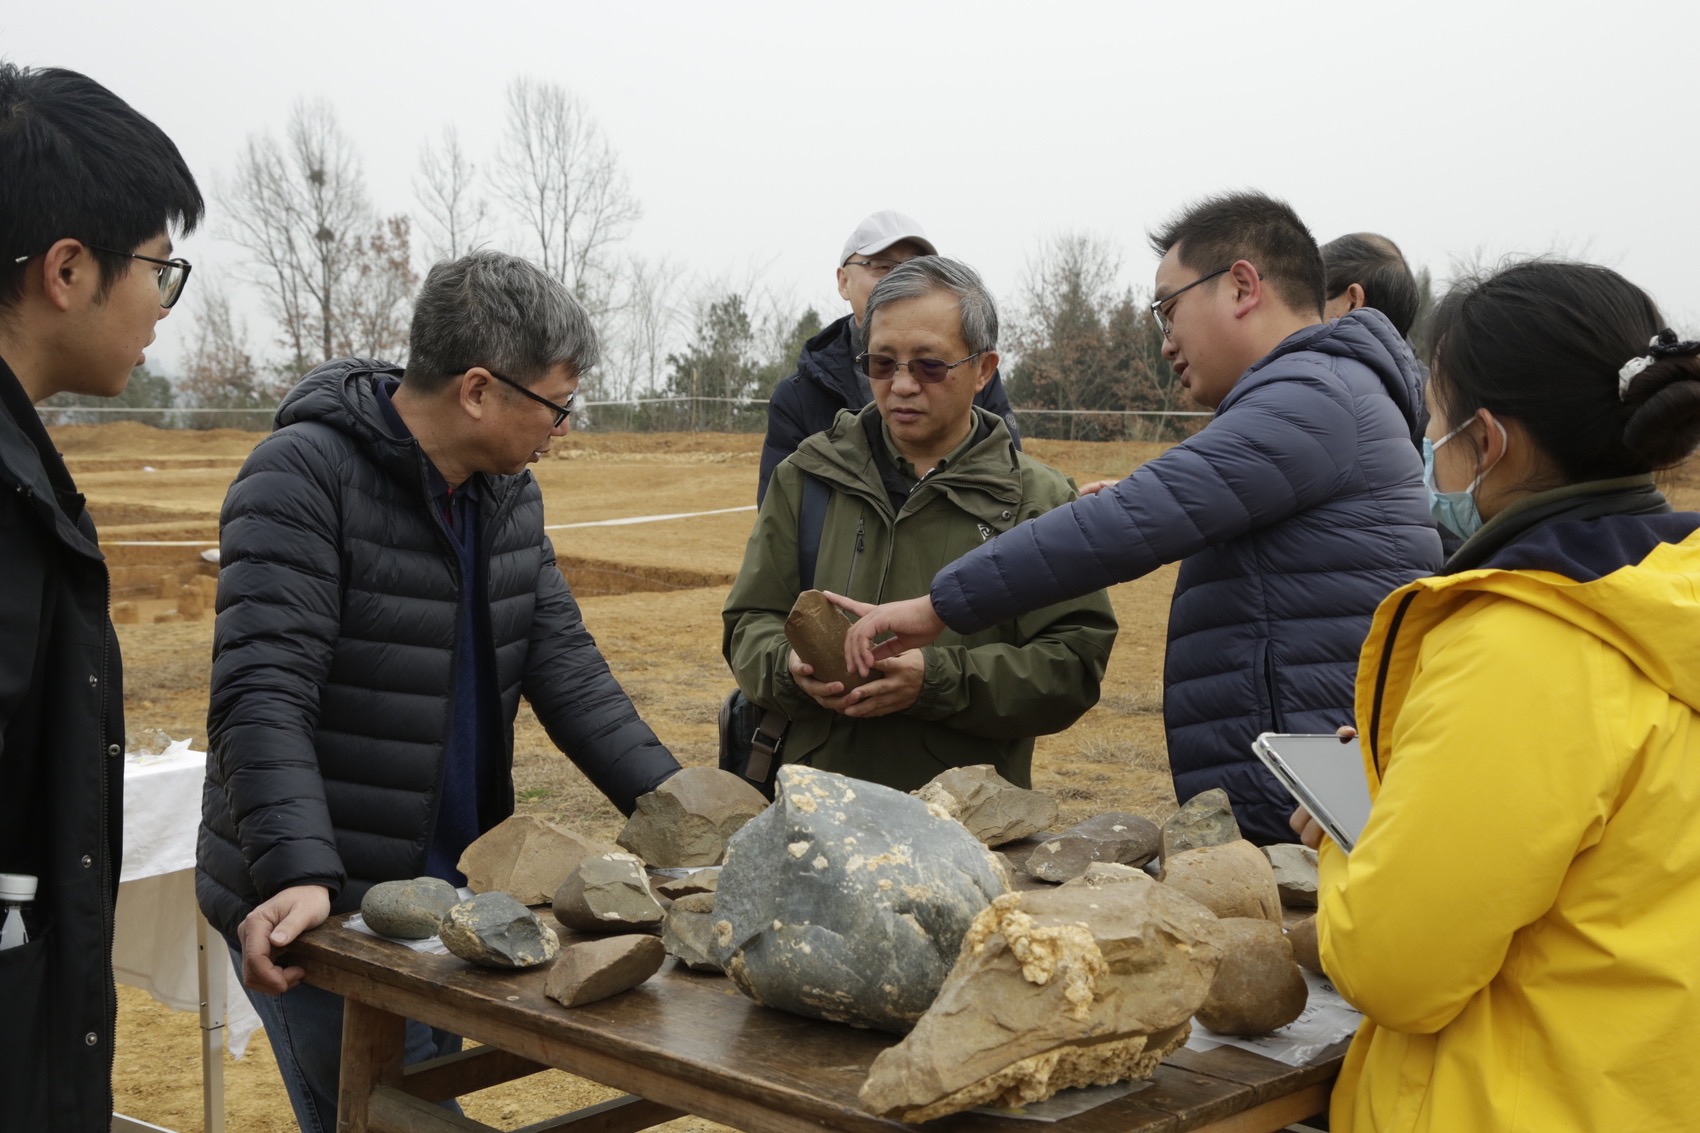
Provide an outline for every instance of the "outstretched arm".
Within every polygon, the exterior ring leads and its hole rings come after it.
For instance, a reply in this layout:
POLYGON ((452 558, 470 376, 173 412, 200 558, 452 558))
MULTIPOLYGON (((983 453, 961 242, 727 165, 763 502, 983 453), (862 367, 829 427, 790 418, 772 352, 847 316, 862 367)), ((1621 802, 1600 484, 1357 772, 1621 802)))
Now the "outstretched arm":
POLYGON ((865 675, 883 660, 934 643, 947 627, 935 612, 930 596, 924 595, 911 599, 877 605, 860 602, 831 592, 824 592, 830 601, 858 618, 847 633, 844 648, 846 665, 860 675, 865 675))

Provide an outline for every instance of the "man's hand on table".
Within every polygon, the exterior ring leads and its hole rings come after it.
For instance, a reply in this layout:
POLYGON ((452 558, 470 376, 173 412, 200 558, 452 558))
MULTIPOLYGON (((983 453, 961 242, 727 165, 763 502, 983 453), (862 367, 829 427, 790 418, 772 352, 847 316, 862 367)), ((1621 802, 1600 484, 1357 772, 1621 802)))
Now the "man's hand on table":
POLYGON ((278 995, 300 983, 305 971, 300 966, 280 967, 274 961, 300 934, 323 923, 330 915, 329 889, 320 885, 302 885, 284 889, 254 909, 238 926, 237 933, 243 955, 242 978, 247 987, 265 994, 278 995))

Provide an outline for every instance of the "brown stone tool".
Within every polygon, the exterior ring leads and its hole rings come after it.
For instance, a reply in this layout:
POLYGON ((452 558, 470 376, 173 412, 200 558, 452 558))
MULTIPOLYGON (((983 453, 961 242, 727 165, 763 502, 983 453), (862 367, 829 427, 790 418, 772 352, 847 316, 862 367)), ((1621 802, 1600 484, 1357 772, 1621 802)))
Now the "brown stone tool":
POLYGON ((843 653, 845 637, 851 622, 841 609, 830 602, 820 590, 811 589, 800 593, 784 624, 785 635, 800 659, 813 667, 814 678, 823 682, 841 681, 846 692, 883 675, 875 668, 864 678, 846 668, 843 653))

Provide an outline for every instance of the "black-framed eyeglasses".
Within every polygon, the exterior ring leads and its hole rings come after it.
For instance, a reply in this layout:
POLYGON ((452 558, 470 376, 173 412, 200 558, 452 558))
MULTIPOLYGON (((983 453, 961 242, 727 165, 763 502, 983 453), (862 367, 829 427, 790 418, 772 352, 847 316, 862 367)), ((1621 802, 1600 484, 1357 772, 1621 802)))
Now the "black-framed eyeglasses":
POLYGON ((549 408, 555 414, 551 428, 558 428, 574 412, 577 395, 576 391, 568 395, 565 405, 555 403, 537 394, 522 384, 484 366, 488 373, 499 381, 513 388, 528 398, 549 408))
POLYGON ((1186 292, 1231 270, 1232 265, 1211 272, 1163 297, 1152 301, 1148 307, 1156 320, 1165 338, 1171 336, 1173 327, 1171 317, 1173 309, 1173 302, 1186 292), (1163 310, 1165 306, 1169 306, 1170 314, 1165 314, 1163 310))
POLYGON ((907 362, 901 362, 887 355, 863 353, 856 358, 856 365, 871 381, 885 381, 893 379, 899 368, 906 368, 920 383, 935 384, 941 382, 949 376, 950 371, 981 356, 985 351, 978 351, 954 363, 948 363, 934 359, 913 359, 907 362))
MULTIPOLYGON (((181 296, 192 268, 188 261, 180 258, 163 259, 101 246, 84 242, 84 246, 92 250, 142 261, 159 266, 157 281, 160 308, 170 309, 181 296)), ((31 259, 30 254, 13 258, 13 263, 23 263, 31 259)))

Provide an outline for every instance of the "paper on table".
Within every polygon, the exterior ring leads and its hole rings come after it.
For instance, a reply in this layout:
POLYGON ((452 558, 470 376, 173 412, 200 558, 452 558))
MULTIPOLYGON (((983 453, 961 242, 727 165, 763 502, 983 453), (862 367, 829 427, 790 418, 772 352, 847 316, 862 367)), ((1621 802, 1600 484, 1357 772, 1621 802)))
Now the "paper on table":
POLYGON ((1152 1081, 1147 1080, 1125 1081, 1097 1087, 1078 1087, 1061 1090, 1050 1098, 1021 1107, 1009 1108, 990 1106, 975 1107, 972 1112, 1013 1119, 1037 1121, 1049 1123, 1072 1117, 1150 1086, 1152 1081))
POLYGON ((1215 1034, 1195 1021, 1193 1033, 1186 1045, 1189 1050, 1207 1050, 1222 1045, 1234 1045, 1293 1066, 1304 1065, 1328 1046, 1355 1033, 1363 1017, 1342 998, 1329 980, 1315 973, 1302 971, 1310 990, 1307 1005, 1297 1020, 1268 1034, 1253 1036, 1235 1036, 1215 1034))
MULTIPOLYGON (((355 913, 343 922, 343 927, 382 940, 398 944, 422 953, 435 954, 448 954, 448 950, 439 937, 435 936, 417 940, 407 940, 383 935, 369 928, 360 914, 355 913)), ((462 887, 456 890, 460 901, 468 900, 475 895, 469 888, 462 887)))

